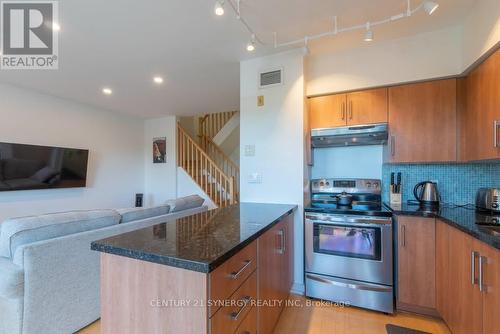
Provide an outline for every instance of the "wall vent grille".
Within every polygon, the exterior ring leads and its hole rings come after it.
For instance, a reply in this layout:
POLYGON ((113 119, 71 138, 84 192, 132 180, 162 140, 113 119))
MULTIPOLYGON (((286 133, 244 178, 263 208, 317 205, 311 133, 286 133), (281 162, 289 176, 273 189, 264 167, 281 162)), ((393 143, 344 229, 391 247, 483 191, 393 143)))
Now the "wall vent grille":
POLYGON ((261 71, 259 80, 260 84, 260 88, 264 88, 277 85, 281 85, 283 82, 283 73, 282 69, 277 69, 275 70, 262 72, 261 71))

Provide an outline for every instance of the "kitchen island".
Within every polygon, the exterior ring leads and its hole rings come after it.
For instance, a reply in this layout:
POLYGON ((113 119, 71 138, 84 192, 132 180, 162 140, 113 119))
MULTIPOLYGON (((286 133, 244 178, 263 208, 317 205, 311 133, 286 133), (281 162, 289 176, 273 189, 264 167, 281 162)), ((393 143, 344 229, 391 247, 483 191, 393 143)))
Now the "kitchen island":
POLYGON ((235 205, 198 214, 93 242, 90 248, 101 252, 101 333, 257 333, 272 333, 291 288, 293 276, 293 213, 296 209, 296 205, 245 203, 235 205))

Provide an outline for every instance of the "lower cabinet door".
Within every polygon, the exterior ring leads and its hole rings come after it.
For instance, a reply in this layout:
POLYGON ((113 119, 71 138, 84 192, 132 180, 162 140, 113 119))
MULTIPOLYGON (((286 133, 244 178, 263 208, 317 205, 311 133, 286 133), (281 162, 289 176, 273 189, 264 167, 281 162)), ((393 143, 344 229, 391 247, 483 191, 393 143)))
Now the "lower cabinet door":
POLYGON ((253 306, 246 317, 245 318, 239 326, 236 331, 235 334, 256 334, 257 332, 257 307, 253 306))
POLYGON ((278 301, 283 298, 282 277, 281 272, 283 268, 282 252, 283 244, 283 229, 284 225, 281 221, 271 229, 262 235, 259 239, 259 263, 258 267, 259 277, 259 300, 261 304, 258 311, 259 329, 259 334, 271 334, 279 318, 282 308, 278 301))
POLYGON ((257 274, 255 271, 228 299, 227 303, 218 310, 210 320, 211 334, 233 334, 242 323, 251 310, 253 305, 257 299, 257 274))
POLYGON ((479 241, 474 240, 474 248, 478 251, 480 256, 478 266, 479 273, 478 276, 478 290, 481 286, 480 292, 482 297, 482 333, 485 334, 495 333, 499 331, 498 323, 500 316, 500 250, 495 249, 479 241))

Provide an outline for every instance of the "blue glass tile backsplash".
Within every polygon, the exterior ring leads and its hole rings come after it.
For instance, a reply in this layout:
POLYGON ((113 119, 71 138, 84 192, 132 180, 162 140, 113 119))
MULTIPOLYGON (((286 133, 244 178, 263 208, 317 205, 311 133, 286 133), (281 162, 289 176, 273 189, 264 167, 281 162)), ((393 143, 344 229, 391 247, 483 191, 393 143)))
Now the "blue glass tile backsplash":
POLYGON ((402 172, 402 176, 403 202, 414 199, 413 193, 413 189, 416 184, 423 181, 434 181, 438 183, 438 189, 441 195, 441 200, 443 203, 462 204, 474 203, 477 189, 483 187, 500 187, 500 163, 468 163, 464 164, 384 164, 382 169, 383 191, 383 201, 388 201, 389 197, 390 173, 402 172))

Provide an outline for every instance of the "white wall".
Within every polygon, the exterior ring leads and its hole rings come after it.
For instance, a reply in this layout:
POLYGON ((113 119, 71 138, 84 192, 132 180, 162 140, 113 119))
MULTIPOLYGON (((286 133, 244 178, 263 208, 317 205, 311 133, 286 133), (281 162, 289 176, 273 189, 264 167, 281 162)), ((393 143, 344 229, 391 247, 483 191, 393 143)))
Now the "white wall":
POLYGON ((477 4, 467 17, 463 26, 463 62, 462 60, 464 70, 472 64, 487 51, 500 41, 500 0, 482 0, 477 2, 477 4))
POLYGON ((299 209, 295 215, 295 279, 294 290, 299 292, 303 291, 303 166, 303 145, 304 89, 303 56, 298 50, 285 53, 244 61, 240 65, 240 115, 241 125, 240 134, 241 198, 242 202, 286 203, 299 205, 299 209), (281 66, 284 70, 284 85, 267 88, 262 90, 258 88, 258 73, 262 70, 266 70, 281 66), (248 175, 255 172, 262 174, 262 184, 251 184, 247 182, 248 175), (245 145, 255 145, 255 156, 245 156, 245 145), (265 106, 257 107, 257 95, 265 95, 265 106))
POLYGON ((167 200, 177 197, 177 171, 176 148, 176 130, 177 118, 174 116, 168 116, 166 117, 158 118, 146 120, 144 124, 144 151, 145 171, 144 175, 145 189, 144 197, 146 206, 160 205, 167 200), (152 149, 153 137, 166 137, 167 146, 166 147, 166 163, 153 163, 152 149))
POLYGON ((325 177, 326 178, 371 178, 382 179, 383 149, 383 145, 375 145, 373 146, 365 146, 326 148, 314 149, 314 164, 311 169, 311 176, 313 179, 325 177))
POLYGON ((0 192, 0 222, 8 217, 21 216, 77 209, 108 208, 133 206, 135 193, 143 192, 144 176, 143 149, 143 120, 117 114, 61 99, 6 85, 0 84, 0 141, 9 142, 90 149, 87 188, 0 192))
POLYGON ((306 58, 307 83, 307 96, 312 95, 365 88, 453 75, 462 73, 461 44, 461 35, 462 31, 460 27, 452 27, 445 29, 394 40, 368 44, 358 48, 333 53, 313 55, 306 58))

